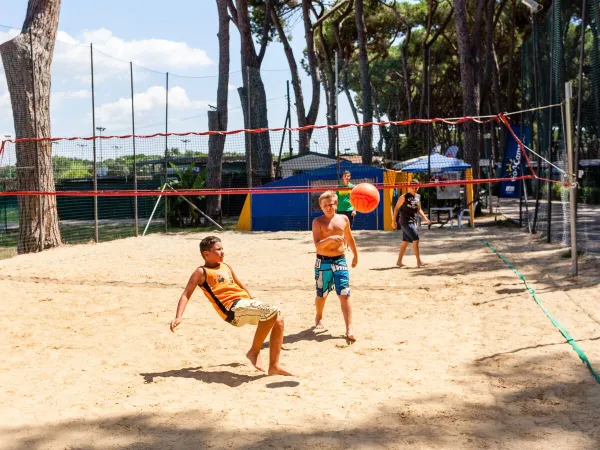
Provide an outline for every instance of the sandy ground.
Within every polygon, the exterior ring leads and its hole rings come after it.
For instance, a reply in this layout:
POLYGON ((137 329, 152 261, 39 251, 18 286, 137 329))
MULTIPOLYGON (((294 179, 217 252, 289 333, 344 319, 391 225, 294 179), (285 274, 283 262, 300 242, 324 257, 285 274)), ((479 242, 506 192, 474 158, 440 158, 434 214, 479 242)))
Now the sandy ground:
MULTIPOLYGON (((255 328, 234 328, 221 321, 199 290, 188 307, 184 322, 173 335, 168 329, 179 296, 192 270, 199 264, 198 242, 204 234, 155 235, 100 244, 66 247, 0 262, 0 449, 167 449, 212 448, 243 449, 520 448, 596 449, 600 447, 600 386, 525 290, 519 279, 480 240, 487 239, 525 275, 547 307, 580 343, 594 365, 600 370, 600 267, 597 260, 583 259, 580 278, 569 278, 569 262, 558 247, 545 245, 510 227, 480 227, 475 230, 446 228, 422 232, 422 252, 429 268, 394 269, 399 233, 357 232, 360 260, 351 277, 357 343, 349 347, 341 336, 344 330, 338 299, 330 296, 326 310, 328 332, 313 334, 313 251, 309 233, 222 233, 227 260, 258 297, 281 306, 287 323, 282 363, 297 375, 291 378, 263 376, 247 364, 244 358, 255 328)), ((405 261, 414 267, 411 253, 405 261)))

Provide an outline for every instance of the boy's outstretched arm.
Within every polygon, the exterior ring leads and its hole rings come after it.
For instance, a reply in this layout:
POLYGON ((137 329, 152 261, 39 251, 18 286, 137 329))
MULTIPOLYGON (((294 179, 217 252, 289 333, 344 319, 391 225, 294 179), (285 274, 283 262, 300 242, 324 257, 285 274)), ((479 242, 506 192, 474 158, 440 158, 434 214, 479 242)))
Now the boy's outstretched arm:
POLYGON ((234 281, 243 289, 248 293, 249 297, 253 299, 254 297, 250 292, 248 288, 242 283, 236 275, 234 271, 230 265, 229 268, 233 277, 234 281))
POLYGON ((182 317, 188 302, 191 297, 197 286, 203 284, 205 280, 205 273, 204 268, 200 267, 194 271, 189 280, 186 287, 179 300, 176 313, 176 317, 170 324, 170 329, 173 333, 175 329, 181 322, 182 317))
POLYGON ((348 244, 350 247, 353 254, 352 267, 356 267, 356 266, 358 262, 358 254, 355 241, 352 234, 350 226, 349 220, 346 216, 347 225, 345 228, 344 232, 344 236, 345 240, 348 244))

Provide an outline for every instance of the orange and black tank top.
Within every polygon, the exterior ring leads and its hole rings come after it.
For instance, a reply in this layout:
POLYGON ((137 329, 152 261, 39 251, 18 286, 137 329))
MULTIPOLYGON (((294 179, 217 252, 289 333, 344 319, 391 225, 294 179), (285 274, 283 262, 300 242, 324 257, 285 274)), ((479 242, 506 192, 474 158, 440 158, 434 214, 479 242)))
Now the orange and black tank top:
POLYGON ((225 320, 229 322, 233 319, 233 315, 230 310, 236 300, 250 298, 247 292, 235 282, 230 267, 224 263, 220 263, 217 267, 211 268, 207 267, 203 267, 205 274, 205 281, 200 287, 219 315, 225 320))

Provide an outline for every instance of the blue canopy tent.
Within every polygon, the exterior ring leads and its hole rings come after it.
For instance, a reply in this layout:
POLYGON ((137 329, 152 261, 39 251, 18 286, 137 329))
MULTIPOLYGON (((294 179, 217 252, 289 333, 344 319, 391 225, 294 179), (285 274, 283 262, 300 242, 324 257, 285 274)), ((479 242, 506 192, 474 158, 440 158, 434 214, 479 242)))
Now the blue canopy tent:
MULTIPOLYGON (((319 191, 314 193, 264 194, 252 194, 251 199, 251 230, 259 231, 310 230, 312 221, 316 217, 322 214, 318 204, 319 191)), ((332 165, 299 174, 269 183, 257 189, 268 189, 304 186, 308 187, 323 186, 336 186, 338 178, 338 164, 332 165)), ((340 161, 340 171, 349 170, 352 174, 353 182, 358 182, 362 180, 373 183, 383 183, 385 169, 340 161)), ((358 214, 354 224, 354 229, 383 229, 383 202, 381 202, 377 209, 369 214, 358 214)))
POLYGON ((435 153, 430 155, 430 164, 428 161, 429 156, 422 156, 407 166, 402 168, 402 172, 419 173, 427 173, 429 170, 429 163, 431 172, 432 173, 461 172, 472 167, 468 164, 461 160, 447 157, 437 153, 435 153))

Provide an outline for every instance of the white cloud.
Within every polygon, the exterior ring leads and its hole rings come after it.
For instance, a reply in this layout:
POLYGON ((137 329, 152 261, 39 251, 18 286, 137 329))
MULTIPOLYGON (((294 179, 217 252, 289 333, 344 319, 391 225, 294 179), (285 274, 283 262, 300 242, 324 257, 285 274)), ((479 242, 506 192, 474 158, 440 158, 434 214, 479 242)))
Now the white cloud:
POLYGON ((64 91, 54 92, 53 91, 51 101, 54 106, 63 102, 62 101, 70 99, 78 99, 78 100, 91 98, 91 91, 87 90, 77 90, 73 91, 64 91))
POLYGON ((238 86, 237 86, 233 84, 229 83, 228 86, 228 90, 230 91, 238 89, 238 86))
POLYGON ((20 34, 20 30, 14 29, 8 29, 10 30, 0 32, 0 44, 1 44, 12 39, 18 35, 20 34))
POLYGON ((165 66, 169 68, 179 68, 200 67, 214 64, 204 50, 190 47, 186 43, 160 39, 150 39, 126 41, 113 35, 111 31, 103 29, 83 32, 83 38, 84 42, 93 42, 99 50, 121 60, 132 61, 136 64, 149 67, 165 66))
MULTIPOLYGON (((103 104, 96 108, 96 121, 104 126, 122 128, 124 124, 128 124, 131 119, 131 97, 127 98, 121 98, 117 101, 103 104)), ((161 86, 152 86, 144 92, 135 94, 134 98, 136 118, 153 115, 153 113, 164 113, 166 94, 166 89, 161 86)), ((208 109, 209 101, 191 100, 183 87, 176 86, 169 89, 169 111, 175 115, 179 112, 195 110, 204 110, 208 109)))
MULTIPOLYGON (((213 65, 215 65, 204 49, 190 47, 187 43, 161 39, 125 40, 115 35, 109 30, 103 28, 96 30, 84 31, 80 37, 74 37, 64 31, 57 31, 53 60, 53 74, 60 75, 68 74, 68 80, 89 83, 90 79, 90 42, 94 47, 94 62, 95 82, 105 82, 109 77, 122 78, 129 78, 129 60, 138 65, 157 70, 171 71, 175 72, 213 65)), ((10 40, 19 34, 19 30, 11 30, 0 32, 0 43, 10 40)))
POLYGON ((123 71, 123 75, 129 75, 129 60, 138 65, 159 70, 179 70, 206 66, 214 64, 204 50, 188 46, 186 42, 179 42, 160 39, 148 39, 127 41, 116 36, 111 31, 104 29, 85 31, 80 39, 75 38, 63 31, 58 31, 54 59, 57 64, 64 64, 90 72, 90 51, 89 42, 93 43, 94 51, 94 68, 98 75, 94 81, 102 81, 103 72, 108 71, 113 73, 117 71, 123 71))

